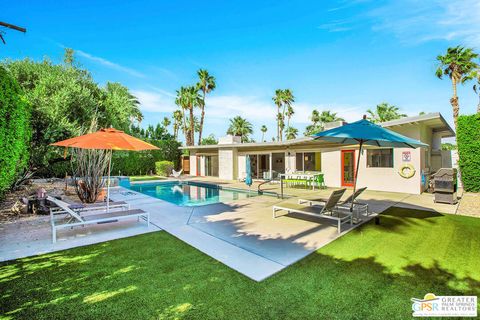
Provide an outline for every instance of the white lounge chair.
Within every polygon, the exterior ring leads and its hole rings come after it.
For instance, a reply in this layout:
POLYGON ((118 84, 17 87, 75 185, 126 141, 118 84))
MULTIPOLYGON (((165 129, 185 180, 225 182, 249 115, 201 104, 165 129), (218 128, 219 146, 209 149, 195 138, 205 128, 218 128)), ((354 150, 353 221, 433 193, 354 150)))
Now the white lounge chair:
POLYGON ((171 176, 175 178, 180 178, 181 174, 183 173, 183 169, 182 169, 179 171, 178 172, 173 169, 172 168, 172 172, 171 176))
POLYGON ((287 212, 287 214, 292 213, 298 213, 302 214, 316 217, 329 219, 337 221, 337 232, 340 233, 341 231, 341 225, 349 222, 351 226, 353 224, 352 217, 352 213, 349 211, 340 211, 336 209, 338 203, 340 199, 344 193, 346 189, 342 189, 331 192, 332 193, 326 202, 321 206, 307 206, 296 204, 288 204, 273 206, 273 218, 277 218, 276 212, 282 210, 287 212))
POLYGON ((146 220, 148 228, 149 226, 149 213, 139 209, 104 212, 99 214, 81 215, 81 213, 85 213, 89 211, 99 211, 98 207, 94 208, 94 210, 85 210, 77 211, 71 208, 71 205, 61 200, 48 196, 47 200, 55 204, 59 208, 50 208, 50 216, 52 232, 52 242, 55 243, 57 238, 57 230, 64 228, 72 228, 76 226, 83 226, 91 224, 110 222, 134 218, 146 220), (65 214, 70 217, 66 222, 62 219, 55 218, 61 213, 65 214))
MULTIPOLYGON (((350 210, 353 201, 353 210, 356 214, 356 220, 360 220, 359 215, 362 214, 369 215, 368 208, 368 204, 362 203, 356 201, 359 196, 368 188, 364 187, 357 190, 353 193, 346 199, 338 204, 336 209, 344 211, 346 210, 350 210)), ((322 198, 315 198, 313 199, 299 199, 298 202, 300 204, 307 204, 311 206, 324 205, 328 199, 322 198)))

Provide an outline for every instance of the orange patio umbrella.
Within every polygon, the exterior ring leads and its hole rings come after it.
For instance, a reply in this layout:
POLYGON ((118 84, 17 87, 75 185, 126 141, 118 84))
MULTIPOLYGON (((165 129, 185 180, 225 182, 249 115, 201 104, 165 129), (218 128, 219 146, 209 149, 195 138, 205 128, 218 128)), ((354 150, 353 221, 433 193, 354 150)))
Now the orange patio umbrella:
POLYGON ((110 156, 108 168, 107 195, 107 210, 108 212, 110 199, 109 196, 109 186, 112 154, 113 150, 136 151, 160 149, 153 145, 131 136, 122 131, 111 128, 103 129, 96 132, 83 135, 54 143, 50 145, 57 146, 88 149, 93 149, 110 150, 110 156))

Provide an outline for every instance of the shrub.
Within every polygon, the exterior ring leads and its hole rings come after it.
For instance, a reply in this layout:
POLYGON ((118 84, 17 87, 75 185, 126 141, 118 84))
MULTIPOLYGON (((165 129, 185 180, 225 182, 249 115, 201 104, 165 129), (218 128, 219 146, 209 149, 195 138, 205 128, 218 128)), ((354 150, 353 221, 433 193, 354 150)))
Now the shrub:
POLYGON ((156 162, 161 161, 169 161, 173 163, 173 168, 179 169, 180 165, 180 159, 182 152, 179 148, 182 145, 177 141, 172 138, 171 139, 155 140, 147 141, 160 148, 157 150, 148 150, 139 152, 127 151, 116 151, 113 153, 112 164, 112 175, 135 175, 148 174, 151 172, 156 172, 156 162))
POLYGON ((30 108, 26 100, 20 87, 14 78, 4 68, 0 66, 0 198, 7 191, 16 180, 19 174, 27 168, 29 156, 29 145, 31 137, 30 120, 30 108))
POLYGON ((457 137, 457 143, 459 155, 459 163, 463 186, 466 191, 480 192, 480 157, 478 153, 480 149, 480 114, 467 115, 460 116, 458 120, 457 137))
POLYGON ((165 176, 169 176, 172 172, 173 167, 174 169, 174 165, 172 161, 160 161, 155 163, 156 170, 156 174, 158 175, 165 176))

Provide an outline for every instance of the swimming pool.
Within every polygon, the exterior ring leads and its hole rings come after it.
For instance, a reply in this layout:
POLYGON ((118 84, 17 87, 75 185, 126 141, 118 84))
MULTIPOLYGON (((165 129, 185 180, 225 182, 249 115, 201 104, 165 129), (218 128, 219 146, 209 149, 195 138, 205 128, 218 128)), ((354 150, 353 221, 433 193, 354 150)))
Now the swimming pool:
POLYGON ((228 202, 253 197, 259 194, 255 191, 251 192, 233 189, 226 189, 216 185, 191 182, 182 182, 174 181, 172 182, 146 183, 131 184, 129 189, 181 206, 197 206, 223 202, 228 202))

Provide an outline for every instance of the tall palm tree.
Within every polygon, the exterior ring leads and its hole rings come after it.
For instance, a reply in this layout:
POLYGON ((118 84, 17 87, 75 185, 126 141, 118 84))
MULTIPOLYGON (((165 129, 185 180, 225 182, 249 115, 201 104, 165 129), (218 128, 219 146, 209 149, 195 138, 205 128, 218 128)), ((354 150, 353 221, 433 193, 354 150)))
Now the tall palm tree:
POLYGON ((183 87, 176 91, 177 95, 175 100, 175 104, 179 106, 182 116, 181 115, 182 127, 182 131, 185 137, 185 139, 187 146, 193 145, 191 141, 190 140, 190 134, 188 133, 186 111, 188 108, 187 102, 185 96, 186 98, 186 87, 181 86, 183 87))
POLYGON ((480 115, 480 71, 478 70, 476 71, 475 72, 475 76, 477 83, 473 85, 473 89, 476 94, 478 95, 479 99, 479 101, 477 107, 477 113, 479 113, 480 115))
POLYGON ((241 138, 241 142, 248 142, 249 140, 249 135, 253 134, 253 127, 251 123, 245 119, 239 116, 237 116, 232 119, 230 119, 230 125, 227 131, 227 134, 229 134, 242 137, 241 138))
POLYGON ((290 126, 290 122, 291 118, 294 114, 295 113, 293 107, 290 105, 288 105, 286 110, 287 124, 287 131, 290 126))
POLYGON ((436 70, 436 76, 440 79, 442 79, 443 75, 447 75, 451 79, 453 92, 452 98, 450 100, 452 107, 455 129, 457 129, 457 124, 459 112, 459 106, 457 92, 457 83, 464 83, 470 80, 474 77, 474 71, 480 66, 472 60, 478 58, 478 54, 473 51, 473 49, 460 46, 448 48, 446 54, 437 56, 437 60, 439 64, 436 70))
POLYGON ((284 92, 280 89, 276 89, 278 90, 275 90, 275 94, 272 98, 273 101, 277 107, 277 113, 276 117, 277 123, 277 141, 280 141, 280 127, 282 126, 283 118, 282 120, 281 109, 284 101, 283 96, 284 92))
POLYGON ((373 122, 375 123, 379 123, 397 119, 408 116, 405 114, 400 113, 399 108, 395 106, 385 102, 381 102, 383 103, 378 104, 374 110, 368 109, 367 112, 369 114, 368 119, 373 122))
POLYGON ((190 146, 194 145, 195 121, 194 116, 194 108, 200 106, 201 102, 201 98, 195 86, 189 86, 187 87, 181 87, 177 92, 177 96, 175 102, 178 106, 179 105, 182 111, 183 125, 183 131, 185 135, 186 145, 190 146), (188 117, 186 116, 186 112, 188 112, 188 117))
MULTIPOLYGON (((288 110, 291 110, 293 116, 293 110, 292 103, 295 102, 295 98, 293 95, 292 91, 289 89, 284 89, 283 92, 283 99, 282 103, 283 103, 282 121, 282 125, 280 133, 281 140, 283 140, 283 130, 285 125, 284 120, 286 115, 288 116, 288 110)), ((288 128, 289 124, 290 117, 288 117, 288 124, 287 126, 288 128)))
POLYGON ((173 120, 174 118, 173 128, 175 141, 178 137, 178 132, 181 126, 182 126, 183 118, 183 114, 181 110, 175 110, 173 113, 173 120))
POLYGON ((205 111, 205 103, 206 95, 215 89, 216 85, 215 78, 209 74, 207 70, 204 69, 200 69, 196 72, 199 78, 199 82, 197 83, 197 87, 202 93, 200 108, 201 110, 201 115, 199 127, 198 145, 200 145, 202 140, 202 136, 204 123, 205 111))
POLYGON ((262 125, 260 131, 261 129, 262 135, 262 140, 260 141, 265 142, 264 136, 265 138, 265 133, 266 133, 268 129, 266 125, 262 125))
POLYGON ((287 140, 291 140, 297 138, 298 133, 298 129, 291 127, 287 127, 285 134, 286 134, 286 138, 287 140))

